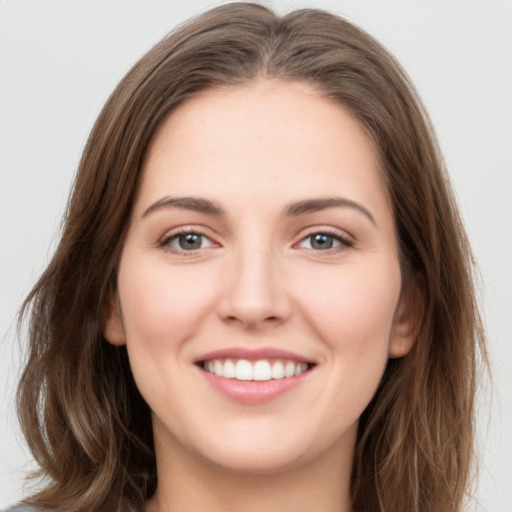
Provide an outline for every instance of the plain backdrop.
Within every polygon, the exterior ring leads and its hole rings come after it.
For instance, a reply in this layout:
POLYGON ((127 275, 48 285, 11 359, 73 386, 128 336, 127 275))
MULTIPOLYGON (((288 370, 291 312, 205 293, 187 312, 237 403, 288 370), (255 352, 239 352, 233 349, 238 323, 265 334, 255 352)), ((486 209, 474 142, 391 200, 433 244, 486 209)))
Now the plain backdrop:
MULTIPOLYGON (((17 425, 14 403, 15 384, 20 370, 21 350, 15 335, 15 316, 23 298, 47 262, 55 243, 70 184, 87 136, 105 99, 130 66, 168 31, 191 16, 220 3, 206 0, 0 0, 0 509, 22 498, 25 472, 32 466, 17 425)), ((341 0, 293 1, 264 2, 282 12, 305 6, 325 8, 347 17, 374 35, 396 55, 415 82, 436 126, 480 269, 480 293, 489 339, 493 382, 482 387, 478 419, 481 472, 475 487, 476 509, 497 512, 512 512, 512 371, 512 270, 512 0, 341 0)))

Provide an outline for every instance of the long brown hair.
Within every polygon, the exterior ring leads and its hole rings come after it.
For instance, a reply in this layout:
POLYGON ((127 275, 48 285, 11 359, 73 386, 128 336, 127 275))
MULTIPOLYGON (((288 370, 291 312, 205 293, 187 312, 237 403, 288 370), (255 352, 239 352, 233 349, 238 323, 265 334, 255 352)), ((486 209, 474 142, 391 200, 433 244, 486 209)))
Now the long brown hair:
POLYGON ((214 86, 242 84, 261 77, 312 84, 320 95, 342 104, 360 121, 377 145, 398 229, 403 275, 421 284, 423 317, 415 347, 406 357, 389 361, 380 388, 360 420, 351 481, 353 510, 359 512, 459 512, 467 491, 472 459, 476 354, 479 346, 485 358, 484 338, 474 294, 472 275, 473 261, 429 119, 405 73, 385 49, 363 31, 339 17, 319 10, 304 9, 281 17, 260 5, 237 3, 214 8, 171 33, 136 63, 111 95, 98 118, 83 153, 66 214, 60 243, 52 260, 24 303, 24 315, 29 318, 30 351, 18 392, 19 413, 25 436, 46 480, 44 488, 26 502, 68 511, 138 510, 157 488, 150 411, 134 385, 125 348, 109 345, 102 334, 105 303, 116 287, 116 269, 140 178, 142 162, 155 130, 178 104, 214 86))

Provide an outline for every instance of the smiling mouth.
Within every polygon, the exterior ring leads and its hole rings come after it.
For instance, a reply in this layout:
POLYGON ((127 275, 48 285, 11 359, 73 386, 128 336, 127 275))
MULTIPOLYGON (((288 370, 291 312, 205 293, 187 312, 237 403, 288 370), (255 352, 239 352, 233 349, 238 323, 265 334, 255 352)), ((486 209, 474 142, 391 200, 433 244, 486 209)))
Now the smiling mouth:
POLYGON ((305 373, 313 367, 313 363, 300 362, 291 360, 281 359, 272 360, 268 359, 260 359, 253 361, 245 359, 221 358, 217 358, 198 362, 198 365, 204 370, 216 376, 241 381, 265 381, 291 378, 305 373))

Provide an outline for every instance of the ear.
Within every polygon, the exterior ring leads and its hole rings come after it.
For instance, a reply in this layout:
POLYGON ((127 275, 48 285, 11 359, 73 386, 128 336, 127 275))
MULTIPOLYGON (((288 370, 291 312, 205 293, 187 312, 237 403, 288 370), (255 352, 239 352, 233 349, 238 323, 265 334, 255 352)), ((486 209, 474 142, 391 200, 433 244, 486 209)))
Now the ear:
POLYGON ((414 345, 422 322, 424 310, 424 303, 423 288, 418 279, 411 279, 403 289, 400 298, 394 317, 392 333, 389 348, 389 358, 399 358, 407 355, 414 345))
POLYGON ((103 332, 104 336, 109 343, 119 346, 125 344, 126 342, 122 317, 119 302, 116 295, 113 292, 107 301, 104 308, 104 327, 103 332))

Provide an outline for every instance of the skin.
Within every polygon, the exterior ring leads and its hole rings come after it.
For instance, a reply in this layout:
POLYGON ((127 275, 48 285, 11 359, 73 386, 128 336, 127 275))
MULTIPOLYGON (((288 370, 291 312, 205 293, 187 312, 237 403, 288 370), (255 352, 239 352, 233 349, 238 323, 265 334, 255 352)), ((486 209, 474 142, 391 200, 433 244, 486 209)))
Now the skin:
POLYGON ((402 288, 395 224, 373 143, 356 120, 340 106, 320 97, 311 87, 303 84, 262 80, 242 87, 214 89, 183 104, 166 119, 153 139, 144 167, 142 184, 134 208, 119 267, 117 296, 112 299, 104 335, 112 344, 127 344, 132 370, 139 389, 152 410, 159 485, 155 496, 147 505, 147 511, 349 511, 350 505, 348 486, 359 417, 375 393, 389 357, 401 357, 409 351, 414 341, 407 301, 401 300, 402 288), (271 400, 255 404, 243 404, 226 397, 212 387, 194 362, 208 351, 234 346, 246 348, 269 347, 293 351, 316 364, 299 386, 271 400), (296 215, 282 214, 294 201, 339 196, 354 203, 296 215), (177 205, 157 206, 167 197, 192 197, 210 200, 224 211, 224 215, 197 211, 177 205), (192 251, 180 248, 179 230, 201 234, 199 249, 192 251), (327 233, 334 247, 324 250, 312 245, 312 234, 327 233))

